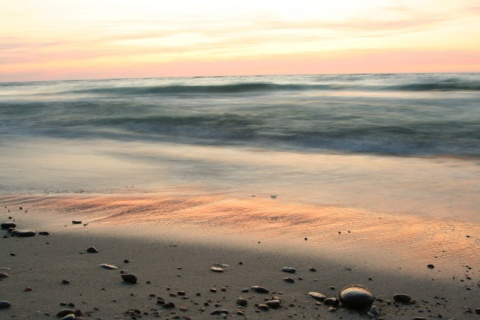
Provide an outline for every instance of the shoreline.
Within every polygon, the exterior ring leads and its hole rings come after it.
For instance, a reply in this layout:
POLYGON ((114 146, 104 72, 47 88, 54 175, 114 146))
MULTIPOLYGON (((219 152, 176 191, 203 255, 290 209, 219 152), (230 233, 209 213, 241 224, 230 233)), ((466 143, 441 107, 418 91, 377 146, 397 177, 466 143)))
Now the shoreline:
POLYGON ((191 197, 170 195, 60 195, 52 196, 0 195, 2 222, 15 220, 19 228, 32 228, 38 231, 48 231, 51 235, 28 238, 7 237, 0 240, 1 271, 11 276, 0 281, 3 293, 0 299, 10 301, 13 306, 0 312, 10 317, 25 318, 52 318, 62 307, 60 303, 72 303, 83 312, 85 318, 106 319, 132 319, 136 314, 127 314, 129 309, 141 311, 142 318, 183 319, 209 319, 221 317, 210 313, 220 309, 229 311, 228 318, 262 319, 266 318, 349 319, 369 318, 366 312, 341 307, 332 309, 306 295, 311 290, 333 297, 345 286, 356 283, 367 286, 377 298, 374 304, 381 310, 383 319, 445 318, 450 319, 477 319, 476 309, 480 307, 476 298, 480 289, 479 250, 478 225, 466 223, 373 213, 351 208, 317 207, 286 203, 279 199, 255 198, 233 199, 221 194, 191 197), (280 309, 263 311, 254 306, 278 295, 282 300, 280 309), (123 269, 137 275, 140 281, 135 285, 124 284, 118 271, 123 269), (406 293, 417 302, 408 304, 394 303, 393 294, 406 293), (272 293, 268 295, 241 291, 256 285, 266 286, 272 293), (241 296, 249 301, 241 316, 237 314, 236 300, 241 296), (167 310, 157 303, 159 297, 174 303, 176 308, 167 310), (217 263, 229 265, 222 274, 209 269, 217 263), (99 267, 100 263, 115 264, 120 270, 106 270, 99 267), (281 271, 287 265, 298 270, 293 276, 281 271), (96 255, 85 252, 91 245, 100 250, 96 255), (284 282, 285 277, 294 278, 294 283, 284 282), (73 225, 71 220, 80 220, 83 224, 73 225), (62 285, 61 280, 69 280, 69 285, 62 285), (433 269, 427 268, 428 263, 436 265, 433 269))

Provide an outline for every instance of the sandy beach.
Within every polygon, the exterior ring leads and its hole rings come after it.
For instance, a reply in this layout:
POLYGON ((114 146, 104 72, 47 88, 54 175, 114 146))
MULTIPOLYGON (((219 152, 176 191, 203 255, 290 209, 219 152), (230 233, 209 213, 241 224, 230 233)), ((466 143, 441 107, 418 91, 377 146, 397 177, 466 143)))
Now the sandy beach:
POLYGON ((404 215, 393 215, 350 208, 313 206, 285 201, 274 195, 246 195, 242 198, 233 198, 226 194, 192 193, 185 190, 157 194, 5 195, 0 197, 2 223, 14 222, 18 229, 31 229, 37 231, 34 237, 17 237, 2 229, 0 272, 6 274, 0 282, 0 300, 8 302, 9 307, 0 310, 1 318, 34 319, 63 318, 56 315, 63 309, 78 310, 76 319, 212 319, 216 318, 251 319, 475 319, 480 317, 478 294, 480 289, 479 227, 472 223, 449 220, 437 220, 404 215), (344 286, 359 284, 368 288, 375 298, 374 305, 380 314, 369 308, 353 309, 341 304, 329 305, 307 294, 317 292, 336 299, 344 286), (121 274, 134 274, 138 279, 135 285, 124 281, 121 274), (395 302, 395 294, 409 295, 410 303, 395 302), (271 300, 280 300, 280 304, 263 311, 262 305, 271 300), (258 293, 251 289, 255 286, 266 288, 269 293, 258 293), (294 268, 295 273, 283 272, 284 267, 294 268), (106 269, 102 264, 111 265, 119 269, 106 269), (99 253, 88 253, 93 246, 99 253))

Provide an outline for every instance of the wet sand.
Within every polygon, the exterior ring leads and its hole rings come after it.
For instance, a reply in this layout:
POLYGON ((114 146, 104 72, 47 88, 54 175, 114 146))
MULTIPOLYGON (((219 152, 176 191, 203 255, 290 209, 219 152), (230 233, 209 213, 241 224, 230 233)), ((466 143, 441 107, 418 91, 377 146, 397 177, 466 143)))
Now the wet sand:
POLYGON ((164 319, 211 319, 223 316, 210 314, 220 310, 228 311, 228 318, 265 319, 368 319, 367 310, 352 310, 341 306, 333 308, 308 296, 308 292, 315 291, 330 297, 337 297, 342 288, 351 284, 361 284, 369 288, 377 299, 374 304, 380 309, 382 319, 413 319, 417 318, 478 319, 480 280, 480 227, 473 223, 376 212, 355 208, 319 206, 288 202, 280 196, 260 194, 234 198, 228 194, 204 192, 186 189, 153 194, 0 195, 1 222, 14 221, 19 229, 32 229, 49 232, 48 236, 37 235, 29 238, 12 237, 3 229, 0 250, 0 271, 11 276, 0 281, 0 299, 11 303, 10 308, 0 310, 2 318, 37 319, 53 318, 60 309, 69 308, 81 310, 84 318, 103 319, 159 318, 164 319), (281 298, 281 308, 264 311, 255 307, 274 297, 281 298), (414 301, 408 304, 394 303, 393 296, 399 293, 408 294, 414 301), (138 277, 137 285, 122 282, 121 272, 132 273, 138 277), (254 284, 270 289, 270 294, 260 294, 249 290, 254 284), (241 309, 236 303, 239 296, 248 300, 247 306, 241 309), (103 263, 115 265, 119 270, 108 270, 98 266, 103 263), (292 275, 281 271, 286 265, 298 270, 292 275), (211 266, 223 265, 224 273, 211 272, 211 266), (157 301, 172 302, 175 306, 169 310, 157 301), (99 253, 88 253, 87 248, 94 246, 99 253), (293 278, 294 284, 283 280, 287 277, 293 278), (73 220, 83 223, 72 224, 73 220))

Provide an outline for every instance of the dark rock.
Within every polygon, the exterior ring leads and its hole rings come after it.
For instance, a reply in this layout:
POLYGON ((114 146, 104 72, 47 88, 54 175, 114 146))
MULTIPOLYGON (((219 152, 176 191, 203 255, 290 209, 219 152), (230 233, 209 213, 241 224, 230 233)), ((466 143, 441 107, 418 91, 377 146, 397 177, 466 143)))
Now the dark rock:
POLYGON ((292 274, 296 272, 296 269, 292 267, 284 267, 283 266, 282 271, 288 273, 292 273, 292 274))
POLYGON ((173 302, 169 302, 162 305, 162 307, 166 309, 171 309, 175 308, 175 304, 173 302))
POLYGON ((432 264, 428 264, 427 266, 429 269, 433 269, 436 267, 432 264))
POLYGON ((326 296, 318 292, 309 292, 308 295, 315 299, 319 301, 324 301, 326 298, 326 296))
POLYGON ((239 297, 236 302, 238 306, 239 305, 243 307, 247 306, 248 302, 245 298, 239 297))
POLYGON ((308 270, 311 272, 316 272, 317 270, 317 269, 312 267, 308 270))
POLYGON ((0 301, 0 309, 5 309, 10 308, 11 304, 10 302, 6 301, 0 301))
POLYGON ((270 300, 264 303, 270 308, 275 309, 280 308, 281 304, 281 301, 277 299, 273 299, 275 300, 270 300))
POLYGON ((10 233, 12 236, 23 237, 32 237, 36 235, 36 231, 28 229, 15 229, 10 232, 10 233))
POLYGON ((73 219, 72 224, 82 224, 82 221, 74 220, 73 219))
POLYGON ((122 262, 127 263, 129 263, 129 261, 130 260, 126 259, 122 262))
POLYGON ((10 253, 10 256, 16 256, 16 254, 14 253, 10 253))
POLYGON ((124 282, 130 283, 132 284, 136 284, 137 282, 137 277, 133 274, 122 274, 121 276, 124 282))
POLYGON ((326 305, 333 306, 337 306, 339 305, 339 301, 338 299, 334 297, 332 297, 324 299, 324 304, 326 305))
POLYGON ((70 281, 66 280, 62 280, 62 282, 61 283, 65 285, 70 284, 70 281))
POLYGON ((10 276, 6 273, 0 272, 0 279, 9 278, 10 276))
POLYGON ((7 223, 2 223, 1 225, 1 229, 9 230, 7 229, 11 228, 16 228, 17 225, 15 223, 11 222, 5 222, 7 223))
POLYGON ((263 293, 265 294, 271 292, 268 289, 260 286, 252 286, 251 290, 258 293, 263 293))
POLYGON ((77 319, 75 315, 76 314, 68 314, 70 315, 66 315, 66 316, 61 318, 60 320, 73 320, 77 319))
POLYGON ((480 314, 480 308, 478 308, 475 310, 476 314, 480 314))
POLYGON ((39 235, 45 236, 49 236, 51 234, 49 232, 43 231, 38 233, 40 234, 39 235))
POLYGON ((347 307, 355 309, 361 309, 370 308, 374 302, 374 298, 371 292, 366 288, 362 286, 358 285, 346 286, 340 293, 339 296, 340 301, 347 307))
POLYGON ((409 304, 412 298, 409 295, 405 294, 395 294, 393 297, 394 301, 400 303, 409 304))
POLYGON ((381 313, 379 309, 374 305, 370 308, 369 313, 375 317, 377 317, 381 315, 381 313))
POLYGON ((114 265, 106 264, 100 264, 99 266, 105 269, 112 270, 116 270, 119 268, 115 266, 114 265))
POLYGON ((99 251, 94 247, 89 247, 86 251, 89 253, 99 253, 99 251))
POLYGON ((71 309, 63 309, 59 311, 56 316, 61 318, 71 314, 74 315, 75 315, 75 310, 71 309))
POLYGON ((260 304, 256 307, 259 309, 264 311, 268 311, 270 309, 268 305, 264 304, 260 304))
POLYGON ((229 313, 229 311, 228 310, 218 309, 220 310, 215 310, 210 313, 212 315, 228 315, 229 313))
POLYGON ((284 281, 290 283, 294 283, 295 281, 293 278, 287 277, 283 279, 284 281))
POLYGON ((185 296, 186 294, 186 292, 184 291, 178 291, 177 294, 179 296, 185 296))

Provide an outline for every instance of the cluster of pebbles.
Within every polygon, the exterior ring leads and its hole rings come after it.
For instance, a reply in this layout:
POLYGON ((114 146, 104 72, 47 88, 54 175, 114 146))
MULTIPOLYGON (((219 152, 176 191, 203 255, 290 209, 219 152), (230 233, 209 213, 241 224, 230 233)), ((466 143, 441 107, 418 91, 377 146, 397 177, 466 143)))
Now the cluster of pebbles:
MULTIPOLYGON (((345 287, 334 296, 315 291, 311 291, 306 294, 316 306, 325 306, 329 312, 335 312, 340 309, 344 309, 355 312, 359 315, 380 320, 383 316, 381 306, 417 306, 418 304, 410 295, 403 293, 393 294, 391 300, 385 300, 374 296, 371 290, 361 284, 354 284, 345 287)), ((283 298, 284 292, 272 291, 264 286, 254 285, 249 288, 243 288, 235 302, 236 310, 229 310, 211 299, 207 299, 203 304, 190 300, 200 312, 224 318, 231 314, 242 317, 247 315, 248 308, 254 308, 256 313, 267 312, 271 310, 290 309, 297 307, 295 302, 285 302, 283 298)), ((189 300, 187 292, 180 290, 175 293, 169 293, 168 299, 156 294, 150 294, 149 299, 156 299, 156 308, 150 308, 147 312, 139 309, 128 309, 122 314, 132 319, 138 319, 144 316, 151 315, 158 318, 165 314, 169 319, 181 319, 188 320, 193 318, 177 313, 190 310, 183 301, 179 302, 173 299, 189 300)), ((72 308, 63 308, 56 313, 56 317, 62 320, 79 320, 93 317, 92 312, 85 313, 78 309, 73 308, 74 304, 61 304, 72 308)), ((18 229, 15 221, 1 222, 1 229, 6 230, 7 234, 3 237, 32 237, 36 235, 36 231, 29 229, 18 229)), ((140 283, 137 276, 122 269, 119 271, 121 280, 127 285, 136 285, 140 283)), ((221 274, 228 272, 229 265, 216 263, 210 268, 211 272, 221 274)), ((282 268, 281 271, 290 275, 296 274, 296 268, 288 266, 282 268)), ((98 266, 108 270, 120 270, 117 266, 111 264, 103 263, 98 266)), ((13 306, 10 302, 0 299, 0 309, 7 309, 13 306)), ((89 254, 95 254, 100 252, 94 247, 90 247, 85 251, 89 254)), ((11 277, 5 272, 0 272, 0 281, 11 277)), ((466 310, 465 313, 476 313, 480 315, 480 308, 466 310)), ((284 278, 284 282, 295 283, 295 279, 290 276, 284 278)), ((417 316, 413 320, 426 320, 427 317, 417 316)), ((217 293, 217 287, 208 290, 212 293, 217 293)), ((62 280, 62 284, 69 285, 69 280, 62 280)), ((74 220, 71 224, 81 224, 81 221, 74 220)), ((40 232, 39 235, 49 235, 49 232, 40 232)), ((317 270, 312 267, 308 270, 315 273, 317 270)), ((200 298, 202 293, 196 293, 195 297, 200 298)), ((275 314, 271 314, 267 317, 276 318, 275 314)), ((434 265, 428 265, 427 268, 434 269, 434 265)), ((123 263, 130 263, 127 259, 123 263)), ((225 292, 226 288, 219 289, 225 292)), ((238 265, 244 265, 241 261, 238 265)), ((439 314, 437 318, 443 318, 439 314)), ((426 305, 426 301, 421 300, 426 305)))

